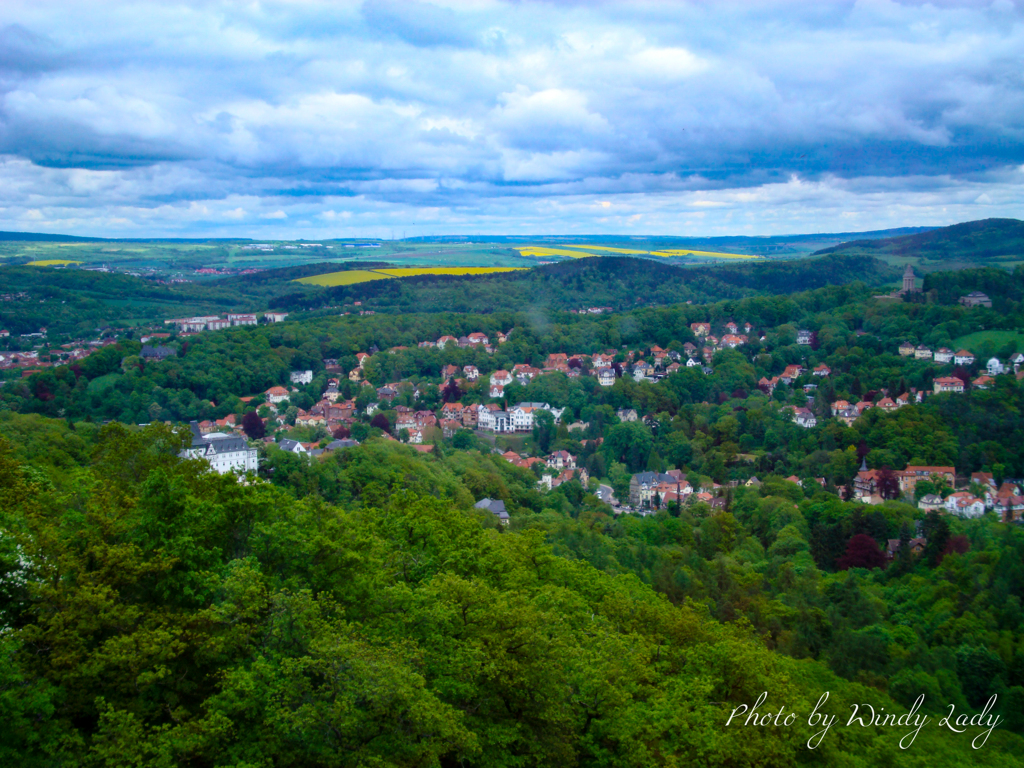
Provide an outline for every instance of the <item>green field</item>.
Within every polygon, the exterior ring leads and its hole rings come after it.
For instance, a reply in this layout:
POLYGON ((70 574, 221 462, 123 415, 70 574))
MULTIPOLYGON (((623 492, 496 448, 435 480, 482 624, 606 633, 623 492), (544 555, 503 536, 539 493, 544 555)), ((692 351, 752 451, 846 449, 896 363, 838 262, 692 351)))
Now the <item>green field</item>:
POLYGON ((997 352, 1011 342, 1015 344, 1018 351, 1024 351, 1024 332, 1005 330, 981 331, 959 337, 953 342, 955 350, 966 349, 976 353, 984 344, 989 343, 994 347, 993 353, 997 352))

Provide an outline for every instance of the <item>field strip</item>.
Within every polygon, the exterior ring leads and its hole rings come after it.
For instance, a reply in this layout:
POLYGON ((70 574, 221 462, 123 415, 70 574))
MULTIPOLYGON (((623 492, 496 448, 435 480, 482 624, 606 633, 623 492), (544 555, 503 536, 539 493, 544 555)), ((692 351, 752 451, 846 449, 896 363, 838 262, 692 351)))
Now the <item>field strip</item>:
POLYGON ((74 264, 82 264, 82 261, 67 260, 59 259, 51 259, 49 260, 41 260, 29 262, 25 265, 30 266, 64 266, 74 264))
POLYGON ((528 268, 521 267, 411 267, 409 268, 393 268, 377 270, 351 270, 310 276, 294 280, 300 283, 330 287, 356 284, 376 280, 429 275, 451 275, 455 276, 489 274, 523 270, 528 268))
POLYGON ((606 246, 561 244, 556 248, 538 246, 516 247, 522 256, 567 256, 575 258, 580 258, 599 254, 589 253, 595 251, 631 255, 650 255, 663 257, 686 256, 693 256, 709 258, 742 259, 756 259, 760 257, 750 255, 720 252, 713 252, 690 249, 654 250, 631 249, 606 246))
POLYGON ((567 250, 559 248, 551 248, 535 246, 528 246, 524 247, 516 247, 515 250, 518 250, 522 256, 531 257, 560 256, 567 256, 573 258, 579 258, 594 257, 599 254, 596 254, 578 251, 567 250))

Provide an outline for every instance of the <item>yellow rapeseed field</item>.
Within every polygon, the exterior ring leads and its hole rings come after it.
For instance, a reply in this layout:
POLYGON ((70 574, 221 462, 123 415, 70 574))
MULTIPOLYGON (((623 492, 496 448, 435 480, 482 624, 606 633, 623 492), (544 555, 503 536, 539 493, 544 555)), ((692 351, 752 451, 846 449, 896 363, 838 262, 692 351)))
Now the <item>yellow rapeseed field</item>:
POLYGON ((739 259, 754 259, 759 257, 747 255, 721 252, 712 252, 688 249, 648 251, 650 250, 620 248, 607 246, 563 244, 556 248, 533 246, 515 248, 524 256, 569 256, 575 258, 580 258, 597 255, 588 251, 596 251, 632 255, 651 255, 665 257, 693 255, 701 257, 739 259))
POLYGON ((401 277, 425 275, 472 275, 514 271, 526 269, 525 267, 426 267, 424 268, 399 268, 374 270, 379 273, 396 277, 401 277))
POLYGON ((718 258, 745 259, 756 259, 761 257, 753 255, 740 254, 720 252, 712 252, 684 249, 679 250, 668 250, 652 251, 654 255, 669 257, 674 256, 684 256, 689 255, 718 258))
POLYGON ((597 256, 595 254, 577 251, 567 250, 560 248, 553 248, 528 246, 529 247, 516 247, 515 250, 518 250, 522 256, 533 257, 560 256, 568 256, 574 258, 583 258, 597 256))
POLYGON ((298 279, 296 282, 311 284, 329 287, 355 284, 374 280, 389 279, 425 275, 470 275, 487 274, 521 270, 527 268, 495 267, 424 267, 420 268, 398 268, 375 270, 354 270, 323 274, 298 279))
POLYGON ((28 262, 27 266, 64 266, 72 264, 81 264, 84 262, 71 260, 52 259, 50 260, 43 260, 28 262))

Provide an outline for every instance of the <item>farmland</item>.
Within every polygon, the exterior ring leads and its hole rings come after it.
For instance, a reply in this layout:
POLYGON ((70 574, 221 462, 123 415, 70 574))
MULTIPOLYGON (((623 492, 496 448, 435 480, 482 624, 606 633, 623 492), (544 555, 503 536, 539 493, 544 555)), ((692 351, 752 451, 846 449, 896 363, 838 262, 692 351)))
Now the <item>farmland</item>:
POLYGON ((556 248, 541 246, 524 246, 515 248, 521 255, 529 257, 560 257, 581 258, 598 256, 606 254, 619 255, 631 255, 645 257, 681 258, 690 257, 701 259, 751 259, 762 258, 755 255, 686 249, 654 250, 593 245, 583 245, 563 244, 556 248))
POLYGON ((452 276, 481 275, 520 270, 523 267, 423 267, 421 268, 391 268, 376 270, 352 270, 322 274, 301 278, 294 281, 305 284, 329 287, 350 285, 377 280, 430 275, 447 275, 452 276))
POLYGON ((50 259, 46 260, 41 260, 28 262, 26 266, 40 266, 44 267, 53 266, 59 266, 78 265, 84 263, 80 261, 61 259, 50 259))

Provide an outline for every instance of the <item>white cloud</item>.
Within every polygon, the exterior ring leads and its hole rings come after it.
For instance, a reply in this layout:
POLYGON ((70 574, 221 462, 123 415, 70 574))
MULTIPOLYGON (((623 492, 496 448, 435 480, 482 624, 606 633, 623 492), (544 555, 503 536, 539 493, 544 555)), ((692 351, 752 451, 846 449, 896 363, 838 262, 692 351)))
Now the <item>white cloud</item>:
POLYGON ((245 233, 271 223, 297 235, 317 226, 374 226, 402 218, 456 231, 571 230, 578 227, 724 228, 747 225, 767 231, 920 223, 960 215, 1011 215, 1024 149, 1024 92, 1018 87, 1024 20, 1015 3, 821 2, 601 4, 368 2, 150 3, 144 7, 118 0, 96 5, 10 0, 0 39, 0 221, 24 222, 28 211, 38 211, 48 226, 141 228, 164 234, 245 233))

